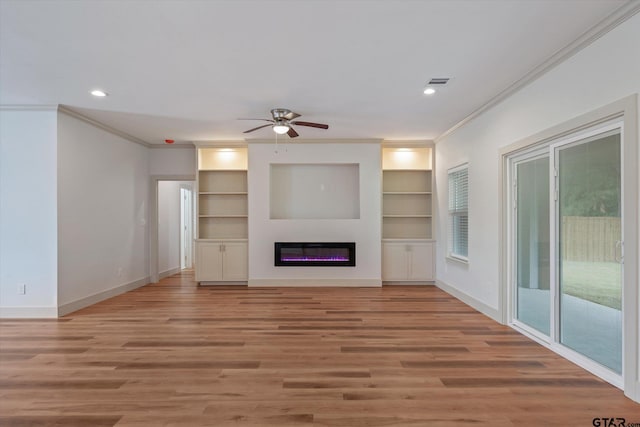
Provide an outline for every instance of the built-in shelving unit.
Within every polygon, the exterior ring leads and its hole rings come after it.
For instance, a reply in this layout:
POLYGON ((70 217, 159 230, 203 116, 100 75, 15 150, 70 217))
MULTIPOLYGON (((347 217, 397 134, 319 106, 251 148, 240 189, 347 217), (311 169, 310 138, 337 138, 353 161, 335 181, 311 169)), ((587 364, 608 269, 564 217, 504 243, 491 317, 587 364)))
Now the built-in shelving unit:
POLYGON ((432 182, 431 147, 384 147, 383 152, 383 219, 383 239, 405 239, 409 238, 420 239, 432 239, 432 182))
POLYGON ((196 247, 196 281, 203 282, 245 281, 247 277, 248 200, 247 167, 248 166, 247 147, 229 146, 198 147, 198 229, 196 247))
POLYGON ((383 253, 383 281, 434 281, 433 260, 433 206, 432 202, 433 182, 433 148, 430 144, 414 142, 403 144, 394 142, 382 148, 382 221, 383 253))
POLYGON ((247 225, 248 211, 247 202, 248 196, 247 187, 246 148, 229 149, 217 148, 199 148, 199 156, 209 161, 199 161, 198 182, 199 195, 198 199, 199 239, 244 239, 248 238, 247 225), (236 158, 241 156, 245 161, 236 158))

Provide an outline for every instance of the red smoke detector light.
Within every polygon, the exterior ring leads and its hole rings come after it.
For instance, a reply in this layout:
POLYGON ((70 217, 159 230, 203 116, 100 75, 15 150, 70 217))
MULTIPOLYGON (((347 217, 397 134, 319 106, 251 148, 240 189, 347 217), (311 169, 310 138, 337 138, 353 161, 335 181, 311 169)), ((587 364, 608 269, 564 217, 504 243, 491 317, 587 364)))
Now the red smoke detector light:
POLYGON ((169 144, 173 144, 175 141, 172 139, 165 139, 165 143, 169 144))

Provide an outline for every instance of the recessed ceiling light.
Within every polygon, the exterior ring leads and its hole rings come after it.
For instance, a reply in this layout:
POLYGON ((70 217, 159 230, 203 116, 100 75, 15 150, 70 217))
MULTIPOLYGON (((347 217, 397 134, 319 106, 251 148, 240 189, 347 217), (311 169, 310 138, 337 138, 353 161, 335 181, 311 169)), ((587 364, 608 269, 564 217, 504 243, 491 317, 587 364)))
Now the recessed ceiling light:
POLYGON ((99 89, 95 89, 90 92, 93 96, 98 97, 104 97, 108 96, 108 93, 104 91, 99 89))
POLYGON ((423 93, 426 95, 431 95, 435 94, 436 90, 434 88, 430 87, 426 87, 423 93))

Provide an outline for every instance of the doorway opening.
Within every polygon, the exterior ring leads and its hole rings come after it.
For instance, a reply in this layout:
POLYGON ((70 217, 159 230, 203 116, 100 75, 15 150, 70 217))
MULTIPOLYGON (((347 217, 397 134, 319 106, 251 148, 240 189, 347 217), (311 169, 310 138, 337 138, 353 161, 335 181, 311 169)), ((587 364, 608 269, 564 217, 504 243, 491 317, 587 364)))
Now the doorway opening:
POLYGON ((149 275, 151 283, 157 283, 161 278, 178 273, 183 269, 193 268, 193 253, 195 220, 193 216, 195 212, 193 191, 195 191, 195 176, 171 175, 151 176, 149 212, 150 223, 149 228, 149 275))

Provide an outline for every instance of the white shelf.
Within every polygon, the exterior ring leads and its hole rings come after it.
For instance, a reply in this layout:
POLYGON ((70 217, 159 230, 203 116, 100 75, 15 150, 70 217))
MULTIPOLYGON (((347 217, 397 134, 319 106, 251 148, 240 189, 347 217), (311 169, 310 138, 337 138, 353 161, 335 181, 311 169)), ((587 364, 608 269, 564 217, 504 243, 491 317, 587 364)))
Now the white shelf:
POLYGON ((432 218, 425 216, 385 216, 382 218, 383 230, 382 235, 383 239, 431 239, 432 235, 432 228, 431 226, 432 218))
POLYGON ((432 192, 422 192, 402 191, 386 191, 388 192, 383 192, 383 195, 432 195, 432 192))
POLYGON ((239 216, 199 216, 199 239, 244 239, 248 238, 247 216, 237 217, 239 216))
POLYGON ((416 193, 420 194, 432 192, 432 171, 428 170, 403 170, 397 169, 395 170, 383 170, 383 193, 416 193))
POLYGON ((196 242, 248 242, 248 238, 198 238, 200 239, 195 239, 196 242))
POLYGON ((385 172, 397 173, 412 172, 432 172, 432 170, 431 169, 423 168, 417 168, 413 169, 409 168, 401 168, 389 169, 383 168, 382 171, 385 172))
POLYGON ((242 193, 246 194, 248 190, 247 183, 247 170, 212 170, 210 171, 199 171, 199 194, 208 193, 206 194, 219 193, 225 194, 232 193, 242 193))
POLYGON ((383 237, 382 242, 393 243, 418 243, 435 242, 435 239, 427 238, 384 238, 383 237))
POLYGON ((383 215, 383 218, 430 218, 433 216, 431 215, 430 215, 410 214, 406 215, 383 215))
POLYGON ((234 215, 230 214, 226 215, 227 214, 212 215, 208 215, 204 214, 206 215, 199 215, 200 218, 248 218, 248 215, 234 215))
POLYGON ((246 192, 199 192, 199 195, 248 195, 248 193, 246 192))

